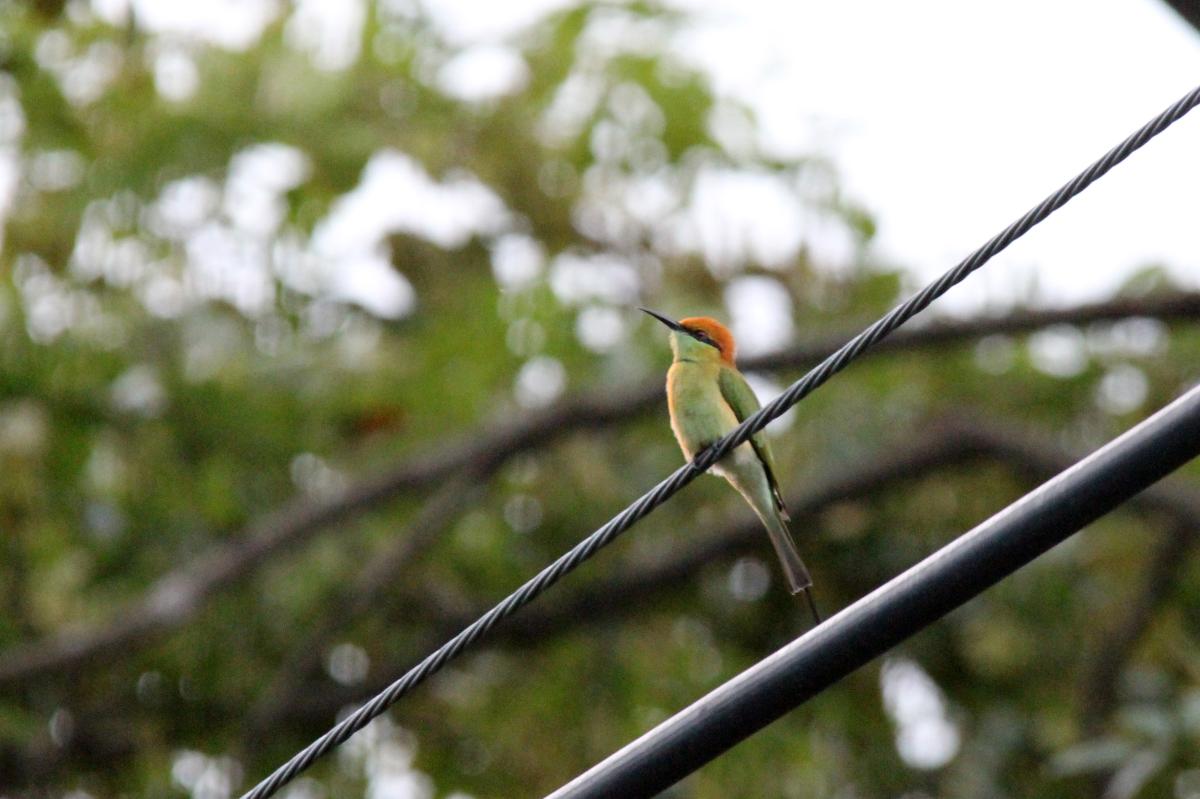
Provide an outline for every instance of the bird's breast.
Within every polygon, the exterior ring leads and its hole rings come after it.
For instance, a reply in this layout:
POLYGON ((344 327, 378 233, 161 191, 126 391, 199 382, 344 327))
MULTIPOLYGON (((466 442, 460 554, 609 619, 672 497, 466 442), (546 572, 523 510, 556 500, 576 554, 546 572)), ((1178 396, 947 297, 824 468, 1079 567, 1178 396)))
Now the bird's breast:
POLYGON ((685 456, 690 459, 700 450, 736 427, 739 422, 721 393, 716 370, 707 365, 680 361, 673 364, 668 373, 667 390, 672 429, 685 456))

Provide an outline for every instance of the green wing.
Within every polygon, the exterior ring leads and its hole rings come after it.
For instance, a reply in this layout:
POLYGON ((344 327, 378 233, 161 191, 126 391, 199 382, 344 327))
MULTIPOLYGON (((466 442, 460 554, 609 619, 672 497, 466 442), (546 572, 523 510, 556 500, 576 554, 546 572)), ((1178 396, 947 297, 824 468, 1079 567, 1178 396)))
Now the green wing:
MULTIPOLYGON (((722 366, 719 375, 719 389, 740 423, 762 407, 755 394, 745 379, 736 369, 722 366)), ((763 465, 778 510, 785 520, 790 519, 781 494, 775 474, 775 467, 771 451, 764 432, 760 431, 751 438, 750 442, 763 465)))

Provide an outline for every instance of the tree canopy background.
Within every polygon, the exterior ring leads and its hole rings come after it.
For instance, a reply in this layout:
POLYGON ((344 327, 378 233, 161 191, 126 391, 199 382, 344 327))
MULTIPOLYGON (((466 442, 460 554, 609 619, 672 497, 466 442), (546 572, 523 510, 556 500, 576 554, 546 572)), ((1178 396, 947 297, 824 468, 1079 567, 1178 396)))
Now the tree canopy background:
MULTIPOLYGON (((542 17, 502 47, 456 46, 409 3, 371 3, 338 49, 324 45, 304 5, 275 9, 238 42, 164 31, 101 3, 0 3, 0 184, 6 185, 0 288, 0 796, 229 796, 245 789, 679 464, 662 401, 666 338, 635 306, 731 319, 756 386, 764 398, 912 290, 907 273, 873 254, 871 214, 839 190, 836 171, 820 155, 784 162, 758 147, 753 116, 671 53, 678 13, 650 4, 587 3, 542 17)), ((1196 469, 1191 467, 713 763, 671 791, 673 796, 1200 797, 1200 581, 1192 551, 1200 506, 1196 469)), ((823 609, 840 609, 1174 397, 1197 378, 1199 297, 1178 291, 1151 265, 1107 303, 1057 310, 1018 307, 922 327, 832 381, 772 428, 773 444, 823 609)), ((287 796, 533 796, 547 792, 806 629, 808 612, 781 588, 766 538, 733 491, 701 479, 304 777, 287 796)))

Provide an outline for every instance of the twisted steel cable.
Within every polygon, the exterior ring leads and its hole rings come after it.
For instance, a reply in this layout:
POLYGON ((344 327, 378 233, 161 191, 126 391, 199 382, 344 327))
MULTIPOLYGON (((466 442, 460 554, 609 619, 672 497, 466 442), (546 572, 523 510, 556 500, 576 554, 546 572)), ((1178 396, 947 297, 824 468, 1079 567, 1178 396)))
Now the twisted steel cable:
POLYGON ((285 763, 241 799, 266 799, 319 758, 348 739, 485 634, 604 547, 734 449, 848 365, 852 360, 907 321, 1113 168, 1200 103, 1200 86, 1188 93, 953 268, 860 333, 731 432, 660 483, 430 655, 396 681, 285 763))

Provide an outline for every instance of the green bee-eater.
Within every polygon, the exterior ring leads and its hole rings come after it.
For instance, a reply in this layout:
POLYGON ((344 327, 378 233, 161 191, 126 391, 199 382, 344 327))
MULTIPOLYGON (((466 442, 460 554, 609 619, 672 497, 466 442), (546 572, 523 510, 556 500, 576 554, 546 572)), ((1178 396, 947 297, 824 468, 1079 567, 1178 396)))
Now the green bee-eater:
MULTIPOLYGON (((671 329, 670 341, 674 359, 667 375, 667 390, 671 427, 684 454, 689 460, 727 434, 760 408, 757 397, 734 363, 735 343, 731 332, 716 320, 706 317, 685 318, 677 322, 649 309, 642 309, 671 329)), ((805 592, 814 616, 819 619, 810 592, 812 581, 785 523, 790 519, 780 492, 770 449, 764 432, 760 431, 712 467, 712 471, 726 479, 747 501, 765 525, 792 594, 805 592)))

